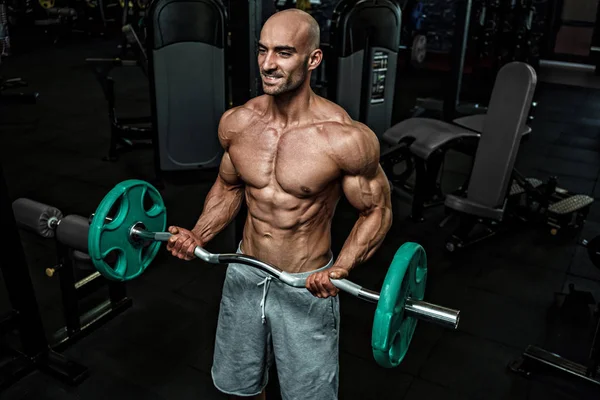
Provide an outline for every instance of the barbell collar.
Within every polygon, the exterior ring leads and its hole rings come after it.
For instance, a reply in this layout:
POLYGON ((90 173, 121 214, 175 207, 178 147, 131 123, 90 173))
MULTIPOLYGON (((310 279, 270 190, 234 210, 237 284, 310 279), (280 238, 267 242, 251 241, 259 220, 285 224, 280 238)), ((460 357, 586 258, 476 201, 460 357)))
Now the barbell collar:
POLYGON ((168 232, 150 232, 145 229, 143 223, 137 222, 130 230, 130 240, 135 242, 141 240, 159 241, 164 242, 168 241, 172 234, 168 232))

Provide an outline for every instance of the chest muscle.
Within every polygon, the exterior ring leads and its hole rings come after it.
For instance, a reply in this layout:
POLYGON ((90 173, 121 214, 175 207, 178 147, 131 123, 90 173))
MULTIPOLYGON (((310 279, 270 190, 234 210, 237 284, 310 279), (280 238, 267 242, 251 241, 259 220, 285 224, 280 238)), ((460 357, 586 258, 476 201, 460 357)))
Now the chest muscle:
POLYGON ((279 132, 274 129, 267 128, 258 133, 241 134, 229 150, 232 161, 241 177, 247 184, 259 189, 271 186, 278 186, 286 192, 301 197, 308 196, 320 192, 333 180, 339 175, 338 167, 328 154, 328 147, 326 141, 315 132, 279 132))

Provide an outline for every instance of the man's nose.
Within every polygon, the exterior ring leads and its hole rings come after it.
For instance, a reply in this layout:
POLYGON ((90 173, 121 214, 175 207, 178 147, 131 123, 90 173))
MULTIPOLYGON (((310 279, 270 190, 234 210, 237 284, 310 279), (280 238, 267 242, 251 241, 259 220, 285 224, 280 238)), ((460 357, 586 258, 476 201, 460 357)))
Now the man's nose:
POLYGON ((262 63, 262 69, 265 71, 272 71, 277 69, 273 54, 269 52, 265 55, 265 56, 262 63))

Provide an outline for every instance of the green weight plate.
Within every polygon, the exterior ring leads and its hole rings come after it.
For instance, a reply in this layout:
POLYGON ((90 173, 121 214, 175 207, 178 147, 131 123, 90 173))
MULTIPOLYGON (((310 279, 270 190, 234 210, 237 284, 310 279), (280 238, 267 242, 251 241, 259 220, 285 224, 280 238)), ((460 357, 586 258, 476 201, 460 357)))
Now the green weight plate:
POLYGON ((396 367, 401 363, 407 351, 416 328, 417 320, 413 317, 407 315, 404 310, 405 303, 407 298, 422 300, 424 296, 427 273, 427 262, 425 250, 418 244, 407 242, 399 248, 393 259, 383 284, 374 319, 372 334, 372 347, 374 356, 379 365, 388 368, 396 367))
POLYGON ((145 271, 158 252, 161 242, 156 241, 145 245, 131 241, 129 233, 131 228, 137 223, 143 223, 146 230, 154 232, 164 232, 166 227, 166 209, 160 194, 157 189, 147 182, 139 180, 126 180, 116 185, 104 198, 100 203, 91 222, 88 239, 88 245, 89 255, 98 271, 109 280, 126 281, 135 278, 145 271), (116 262, 111 266, 106 260, 110 253, 116 254, 116 262), (150 204, 144 204, 145 200, 150 204))

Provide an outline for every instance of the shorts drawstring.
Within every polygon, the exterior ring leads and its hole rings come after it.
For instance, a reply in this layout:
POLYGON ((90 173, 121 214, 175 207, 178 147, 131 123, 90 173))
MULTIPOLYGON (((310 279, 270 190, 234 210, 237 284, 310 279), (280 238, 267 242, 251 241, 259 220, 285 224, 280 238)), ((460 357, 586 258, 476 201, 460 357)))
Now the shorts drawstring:
POLYGON ((264 285, 263 288, 263 296, 260 303, 261 309, 262 315, 261 313, 262 323, 264 324, 266 323, 265 308, 265 303, 268 290, 272 278, 271 276, 267 276, 266 278, 256 285, 259 286, 264 285))

